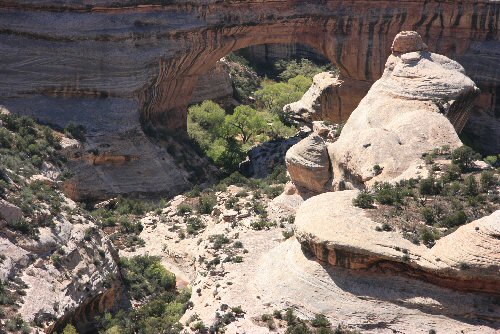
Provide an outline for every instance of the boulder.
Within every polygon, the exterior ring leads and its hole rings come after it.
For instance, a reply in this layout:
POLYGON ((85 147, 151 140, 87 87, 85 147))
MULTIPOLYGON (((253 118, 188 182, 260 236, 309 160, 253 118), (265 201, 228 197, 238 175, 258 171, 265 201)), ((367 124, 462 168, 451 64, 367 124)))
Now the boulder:
POLYGON ((331 176, 330 169, 330 164, 325 142, 321 137, 313 133, 289 149, 286 155, 285 159, 288 172, 293 183, 299 188, 303 188, 318 193, 323 192, 331 176))
POLYGON ((413 31, 401 31, 395 38, 392 45, 391 49, 393 53, 406 53, 418 51, 427 51, 427 45, 423 41, 421 37, 417 32, 413 31))
POLYGON ((498 236, 500 232, 500 210, 459 228, 453 233, 438 240, 433 248, 429 249, 423 245, 416 245, 404 238, 400 232, 380 232, 375 229, 379 224, 367 216, 364 210, 353 206, 351 201, 359 194, 357 190, 325 193, 311 198, 303 203, 297 212, 295 222, 296 228, 295 235, 302 245, 311 250, 319 260, 335 266, 351 269, 377 271, 400 274, 458 290, 490 293, 498 295, 500 291, 500 240, 498 236))
POLYGON ((14 221, 19 221, 23 216, 22 210, 20 208, 13 204, 9 202, 2 199, 0 199, 0 218, 2 218, 9 223, 16 222, 14 221))

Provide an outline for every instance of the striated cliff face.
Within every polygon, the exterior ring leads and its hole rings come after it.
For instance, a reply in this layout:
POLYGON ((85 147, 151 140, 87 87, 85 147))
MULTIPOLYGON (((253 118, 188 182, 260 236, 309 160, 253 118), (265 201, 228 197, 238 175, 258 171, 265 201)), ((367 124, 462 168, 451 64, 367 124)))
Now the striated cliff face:
MULTIPOLYGON (((340 89, 341 118, 347 118, 373 82, 381 76, 394 36, 402 30, 415 30, 420 32, 431 51, 446 55, 460 62, 482 91, 483 95, 466 131, 471 132, 477 141, 492 151, 500 148, 499 91, 500 73, 497 65, 500 59, 499 38, 500 3, 493 1, 430 2, 422 0, 392 2, 361 0, 339 1, 298 1, 290 0, 268 1, 176 1, 152 6, 150 1, 67 1, 63 4, 56 0, 32 1, 4 1, 0 2, 0 51, 2 80, 0 84, 0 102, 14 112, 33 115, 42 121, 62 126, 71 121, 87 126, 91 147, 103 147, 113 155, 123 155, 123 149, 132 146, 126 133, 140 130, 140 122, 173 129, 185 129, 187 107, 199 78, 215 66, 216 62, 231 51, 258 44, 299 43, 312 47, 334 63, 341 70, 341 78, 348 89, 340 89)), ((90 174, 95 183, 104 183, 116 193, 122 192, 120 185, 130 179, 110 178, 102 168, 90 174)), ((173 185, 165 181, 158 187, 158 178, 150 177, 144 186, 166 189, 173 185)), ((137 173, 136 168, 129 168, 126 164, 120 167, 125 175, 137 173)), ((156 159, 153 165, 163 168, 166 164, 156 159)), ((169 163, 168 178, 173 180, 172 167, 169 163)))

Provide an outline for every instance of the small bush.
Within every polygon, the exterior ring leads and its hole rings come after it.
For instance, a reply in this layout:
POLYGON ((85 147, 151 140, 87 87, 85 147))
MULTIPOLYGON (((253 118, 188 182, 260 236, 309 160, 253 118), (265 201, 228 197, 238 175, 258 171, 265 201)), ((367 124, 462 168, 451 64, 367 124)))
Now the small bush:
POLYGON ((484 193, 485 192, 486 192, 492 188, 497 182, 496 177, 493 172, 489 171, 483 171, 481 174, 480 181, 481 187, 484 193))
POLYGON ((433 243, 435 239, 434 236, 434 234, 428 228, 424 228, 421 232, 421 238, 422 242, 426 245, 429 245, 433 243))
POLYGON ((479 193, 479 186, 474 176, 473 175, 469 175, 465 180, 463 190, 464 194, 470 196, 474 197, 478 195, 479 193))
POLYGON ((499 160, 497 156, 493 155, 494 156, 488 156, 483 160, 491 166, 494 167, 497 165, 498 161, 499 160))
POLYGON ((217 235, 212 235, 209 237, 209 241, 213 244, 213 248, 216 250, 220 249, 225 245, 229 244, 231 240, 224 235, 222 234, 215 234, 217 235))
POLYGON ((181 203, 177 208, 177 214, 180 215, 185 215, 185 214, 193 212, 193 207, 187 203, 181 203))
POLYGON ((262 219, 261 220, 253 222, 250 225, 252 229, 260 231, 261 230, 267 229, 268 230, 272 227, 276 226, 276 223, 267 221, 268 220, 262 219))
POLYGON ((419 191, 421 195, 436 195, 440 194, 441 190, 441 186, 439 184, 434 178, 430 177, 431 178, 422 179, 419 184, 419 191))
POLYGON ((435 216, 434 212, 431 208, 425 207, 421 209, 421 213, 426 224, 429 225, 433 225, 435 222, 435 216))
POLYGON ((374 197, 369 192, 363 191, 358 194, 356 198, 353 199, 353 205, 360 208, 365 209, 373 208, 374 201, 374 197))
POLYGON ((471 148, 467 146, 463 146, 456 149, 452 152, 452 162, 458 166, 462 171, 465 171, 469 169, 474 165, 474 161, 481 158, 479 154, 478 154, 471 148))
POLYGON ((381 174, 383 169, 380 165, 377 164, 373 166, 373 171, 376 176, 381 174))
POLYGON ((203 193, 199 199, 199 203, 197 208, 199 213, 202 214, 210 214, 214 210, 213 209, 217 204, 217 196, 213 193, 203 193))
POLYGON ((132 298, 138 301, 144 301, 153 296, 175 289, 176 280, 175 275, 167 271, 162 265, 159 257, 149 256, 136 256, 129 259, 123 257, 120 261, 120 265, 122 269, 123 278, 125 283, 128 287, 132 298))
POLYGON ((396 187, 394 187, 390 184, 385 182, 385 183, 375 185, 375 198, 378 203, 388 205, 393 205, 399 203, 401 203, 403 198, 402 195, 396 187))
POLYGON ((189 217, 187 220, 187 233, 191 235, 195 235, 199 233, 199 231, 205 228, 205 224, 202 222, 201 218, 197 217, 189 217))
POLYGON ((466 214, 463 210, 462 210, 455 212, 450 215, 443 220, 442 225, 446 227, 453 227, 462 225, 466 223, 468 218, 466 214))
POLYGON ((314 327, 330 327, 331 325, 330 321, 328 319, 325 315, 321 314, 316 314, 314 319, 311 321, 311 325, 314 327))
POLYGON ((85 138, 86 130, 84 126, 80 125, 76 125, 75 123, 71 122, 64 129, 65 134, 71 138, 84 142, 85 142, 85 138))
POLYGON ((62 264, 62 260, 60 256, 57 254, 53 254, 51 257, 52 262, 54 266, 54 267, 59 268, 60 268, 62 264))
POLYGON ((294 235, 294 230, 292 229, 288 230, 286 230, 282 232, 282 234, 285 240, 289 239, 290 238, 294 235))

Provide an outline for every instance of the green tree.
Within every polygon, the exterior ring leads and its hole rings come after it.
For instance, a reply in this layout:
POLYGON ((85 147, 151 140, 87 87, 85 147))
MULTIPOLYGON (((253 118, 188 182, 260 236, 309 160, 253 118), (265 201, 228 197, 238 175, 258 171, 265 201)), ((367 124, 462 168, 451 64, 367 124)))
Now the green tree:
POLYGON ((62 334, 79 334, 77 330, 73 325, 69 324, 64 328, 64 329, 62 334))
POLYGON ((216 139, 222 135, 224 121, 226 114, 224 110, 217 104, 211 101, 205 101, 200 105, 196 105, 189 108, 188 115, 188 132, 191 138, 195 140, 200 145, 202 149, 207 150, 216 139))
POLYGON ((459 166, 462 171, 469 169, 473 166, 474 161, 481 158, 479 154, 477 153, 471 148, 467 146, 463 146, 456 149, 452 152, 452 162, 457 165, 459 166))
POLYGON ((270 81, 263 82, 262 89, 258 90, 255 94, 257 100, 257 104, 263 107, 267 111, 283 118, 283 107, 287 104, 300 100, 312 83, 312 80, 303 76, 298 76, 288 80, 285 84, 284 82, 277 83, 270 81))
POLYGON ((265 119, 261 113, 247 105, 242 105, 235 108, 234 113, 231 115, 226 116, 224 124, 227 134, 231 137, 240 136, 243 143, 247 143, 255 134, 262 133, 265 129, 267 124, 265 119))
POLYGON ((278 61, 275 65, 276 69, 281 72, 279 75, 280 79, 285 80, 285 81, 297 76, 300 75, 304 76, 308 78, 313 78, 317 74, 322 72, 329 71, 333 69, 331 65, 325 65, 323 66, 314 64, 313 62, 307 59, 302 59, 298 61, 296 60, 282 60, 278 61))

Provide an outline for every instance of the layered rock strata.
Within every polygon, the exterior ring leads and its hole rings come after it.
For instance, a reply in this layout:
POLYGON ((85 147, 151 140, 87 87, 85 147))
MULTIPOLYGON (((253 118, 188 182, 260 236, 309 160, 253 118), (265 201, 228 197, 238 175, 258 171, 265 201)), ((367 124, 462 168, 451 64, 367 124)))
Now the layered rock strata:
MULTIPOLYGON (((389 53, 393 37, 400 31, 412 29, 420 32, 430 50, 447 55, 463 64, 484 93, 479 102, 481 108, 474 113, 468 131, 476 141, 491 151, 498 151, 500 144, 498 113, 498 86, 500 76, 496 70, 500 55, 498 50, 499 2, 491 0, 452 2, 430 2, 422 0, 391 2, 362 0, 313 2, 284 0, 263 2, 179 1, 162 5, 151 5, 149 1, 122 1, 102 0, 93 2, 44 0, 40 2, 2 0, 0 11, 0 53, 1 63, 0 102, 15 113, 30 114, 42 121, 63 127, 70 121, 85 125, 88 130, 90 149, 105 144, 114 155, 128 155, 127 148, 135 144, 127 140, 129 131, 141 130, 139 121, 172 129, 185 129, 187 107, 199 78, 215 66, 216 62, 231 51, 258 44, 283 43, 287 44, 300 42, 316 49, 339 68, 347 94, 339 94, 344 122, 370 86, 384 71, 383 63, 389 53)), ((144 187, 170 189, 183 172, 168 172, 181 168, 150 157, 151 148, 144 144, 147 157, 139 151, 141 164, 151 166, 151 174, 158 170, 158 175, 143 183, 144 187), (168 177, 170 182, 157 182, 168 177)), ((106 171, 91 167, 92 183, 106 183, 116 193, 129 191, 133 178, 117 178, 111 183, 106 171)), ((123 167, 125 174, 137 172, 134 166, 127 170, 128 161, 123 167)))
POLYGON ((232 81, 225 61, 223 59, 217 63, 209 72, 204 75, 200 76, 190 100, 190 104, 200 103, 206 100, 217 100, 225 98, 232 97, 233 91, 232 81))
MULTIPOLYGON (((457 134, 463 127, 479 90, 471 79, 466 76, 462 66, 449 58, 426 51, 427 47, 416 32, 404 32, 397 36, 394 42, 392 55, 388 58, 383 76, 373 86, 351 115, 343 128, 340 136, 336 142, 326 144, 331 163, 331 174, 337 187, 364 188, 378 181, 393 181, 427 176, 427 171, 421 155, 435 148, 447 146, 453 149, 462 145, 457 134)), ((302 182, 304 180, 294 180, 295 175, 290 172, 293 183, 302 182)))
POLYGON ((358 190, 326 193, 314 197, 304 202, 299 209, 295 221, 297 239, 315 254, 318 259, 331 265, 351 269, 373 271, 409 276, 449 288, 466 291, 481 292, 500 295, 500 241, 498 237, 500 233, 500 211, 460 227, 454 232, 437 241, 434 247, 429 249, 423 245, 416 245, 401 236, 400 232, 378 232, 375 228, 379 225, 365 215, 363 209, 352 206, 352 200, 356 197, 358 190))

